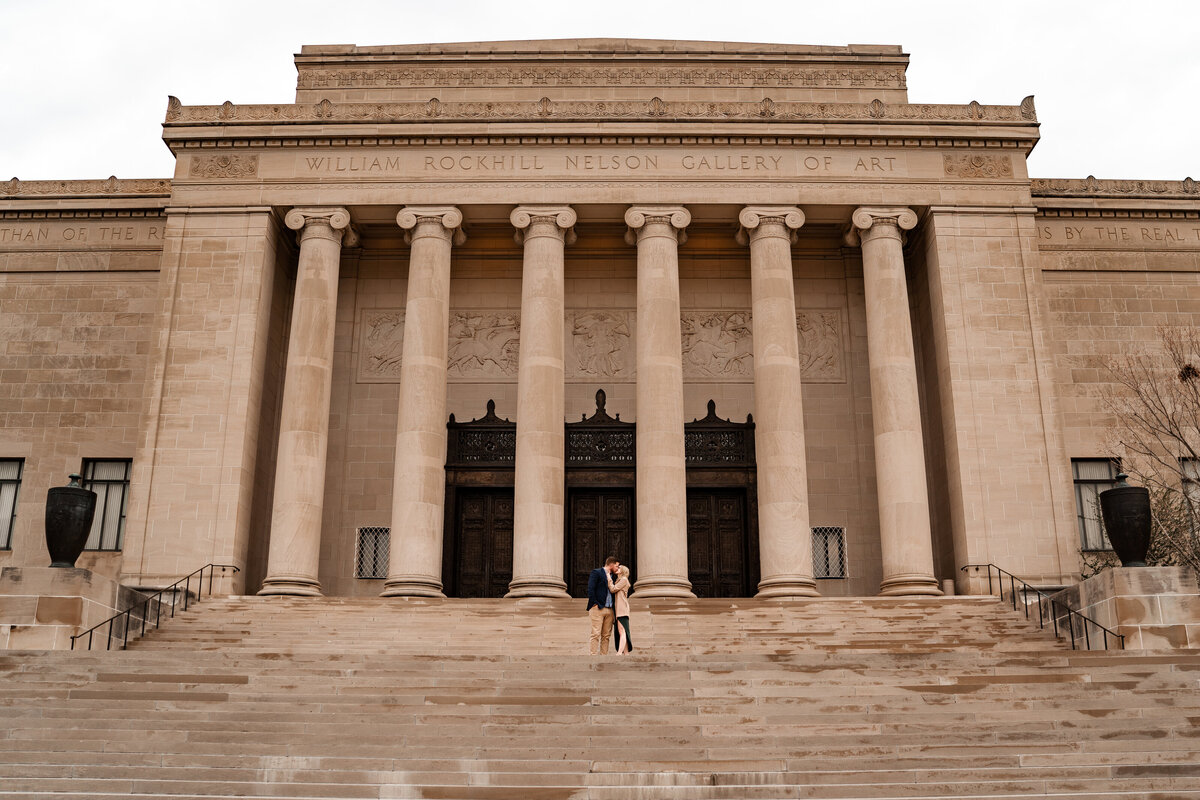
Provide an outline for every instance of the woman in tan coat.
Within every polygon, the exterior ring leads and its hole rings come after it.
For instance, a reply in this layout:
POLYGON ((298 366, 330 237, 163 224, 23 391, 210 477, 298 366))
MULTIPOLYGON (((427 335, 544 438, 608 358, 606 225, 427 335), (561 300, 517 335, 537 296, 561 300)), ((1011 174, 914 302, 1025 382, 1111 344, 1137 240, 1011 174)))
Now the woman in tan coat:
POLYGON ((625 654, 632 650, 629 621, 630 613, 630 607, 628 597, 630 586, 629 576, 630 572, 628 566, 620 565, 618 569, 618 577, 615 583, 610 575, 608 579, 610 593, 613 594, 617 640, 616 654, 625 654))

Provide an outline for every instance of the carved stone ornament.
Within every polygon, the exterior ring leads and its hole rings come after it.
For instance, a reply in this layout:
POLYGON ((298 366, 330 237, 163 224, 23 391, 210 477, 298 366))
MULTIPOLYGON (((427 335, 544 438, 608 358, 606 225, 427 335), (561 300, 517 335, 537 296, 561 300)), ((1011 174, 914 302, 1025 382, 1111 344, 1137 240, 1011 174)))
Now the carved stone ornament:
POLYGON ((307 226, 315 221, 325 223, 343 246, 350 247, 356 246, 359 242, 358 236, 351 223, 351 217, 347 209, 336 207, 297 207, 290 210, 284 217, 285 226, 297 231, 297 240, 302 242, 307 230, 307 226))
POLYGON ((599 119, 656 121, 666 118, 676 121, 834 121, 845 122, 924 121, 1011 123, 1027 126, 1037 122, 1030 106, 912 104, 884 103, 878 100, 867 103, 778 102, 769 98, 753 102, 668 101, 654 96, 646 100, 557 101, 544 97, 536 101, 441 101, 435 97, 423 102, 355 103, 334 103, 326 99, 314 104, 189 106, 168 110, 166 126, 209 124, 305 123, 334 121, 402 123, 407 122, 500 120, 523 121, 587 121, 599 119))
POLYGON ((983 154, 964 154, 944 155, 944 171, 947 176, 965 178, 1009 178, 1013 176, 1013 170, 1011 158, 1007 155, 983 154))
POLYGON ((667 86, 853 88, 867 87, 904 90, 906 82, 903 68, 849 67, 823 68, 768 68, 744 69, 640 66, 634 70, 627 67, 536 66, 504 67, 434 67, 316 68, 300 65, 298 69, 298 88, 305 90, 352 87, 377 87, 468 86, 491 87, 575 86, 594 87, 629 86, 667 86))
POLYGON ((790 241, 794 242, 796 237, 796 231, 804 224, 805 216, 799 208, 794 206, 745 206, 739 214, 739 229, 735 237, 738 243, 744 245, 748 244, 750 239, 748 231, 759 228, 763 219, 779 219, 789 234, 790 241))
POLYGON ((574 226, 577 221, 577 213, 568 206, 518 206, 510 213, 510 222, 517 230, 513 236, 519 245, 524 241, 525 229, 530 227, 535 219, 553 219, 557 228, 566 244, 572 244, 575 240, 574 226))
POLYGON ((635 375, 633 349, 634 316, 631 311, 618 309, 598 309, 594 310, 568 310, 566 314, 565 337, 565 371, 567 379, 573 382, 595 382, 599 379, 632 381, 635 375))
POLYGON ((466 233, 462 230, 463 218, 462 212, 455 206, 405 206, 397 215, 397 224, 406 231, 405 238, 406 243, 411 243, 411 235, 420 220, 436 219, 451 235, 453 244, 459 246, 466 242, 466 233))
POLYGON ((902 238, 905 231, 912 230, 918 222, 918 217, 911 209, 904 207, 860 207, 853 212, 851 219, 851 225, 845 236, 845 242, 848 246, 855 247, 861 245, 861 235, 871 230, 873 226, 879 223, 886 225, 895 226, 902 238))
POLYGON ((15 177, 6 182, 0 183, 0 197, 37 196, 118 195, 123 196, 169 196, 171 192, 171 181, 166 179, 117 179, 114 175, 101 180, 45 180, 23 181, 15 177))
POLYGON ((692 220, 691 213, 683 206, 667 206, 648 205, 644 206, 630 206, 623 217, 628 228, 625 235, 626 243, 632 245, 636 244, 637 232, 645 227, 647 222, 662 221, 678 231, 678 241, 681 245, 686 242, 686 229, 692 220))
POLYGON ((189 176, 199 178, 243 178, 254 177, 258 175, 259 156, 255 154, 236 154, 222 153, 213 155, 195 155, 190 158, 189 176))
POLYGON ((368 309, 363 311, 359 324, 360 330, 358 368, 358 383, 398 383, 400 379, 405 313, 404 309, 368 309))
POLYGON ((821 309, 817 310, 802 310, 797 313, 797 323, 799 355, 802 378, 805 382, 820 383, 844 383, 846 379, 842 313, 840 309, 821 309))
POLYGON ((452 312, 450 316, 447 367, 448 378, 466 382, 511 382, 515 380, 518 369, 520 327, 519 314, 511 311, 471 311, 467 312, 452 312))
POLYGON ((1066 196, 1101 196, 1124 197, 1186 197, 1195 198, 1200 192, 1200 185, 1190 177, 1180 181, 1104 180, 1097 179, 1093 176, 1089 176, 1085 179, 1032 179, 1031 186, 1033 195, 1043 197, 1066 196))
POLYGON ((753 380, 753 346, 749 311, 714 311, 684 311, 681 316, 682 346, 682 363, 685 382, 702 382, 717 381, 748 382, 753 380))

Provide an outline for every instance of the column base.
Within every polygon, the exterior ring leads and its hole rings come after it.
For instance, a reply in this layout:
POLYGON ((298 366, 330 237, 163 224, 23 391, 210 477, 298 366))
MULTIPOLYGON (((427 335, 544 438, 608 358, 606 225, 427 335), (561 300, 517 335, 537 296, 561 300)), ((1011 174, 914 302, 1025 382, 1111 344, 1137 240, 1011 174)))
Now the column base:
POLYGON ((292 575, 277 575, 267 577, 256 595, 263 596, 296 596, 319 597, 323 596, 319 582, 311 577, 292 575))
POLYGON ((533 597, 563 599, 569 599, 569 595, 566 590, 566 585, 564 581, 554 576, 525 576, 511 580, 508 591, 504 598, 529 598, 533 597))
POLYGON ((389 576, 385 582, 381 597, 424 597, 445 599, 442 582, 436 577, 425 575, 401 575, 399 576, 389 576))
POLYGON ((691 590, 691 582, 677 576, 665 575, 641 577, 633 586, 633 595, 639 599, 695 599, 695 595, 691 590))
POLYGON ((918 574, 904 574, 887 577, 881 582, 879 596, 942 596, 943 592, 940 587, 936 578, 930 575, 918 574))
POLYGON ((778 599, 819 597, 821 593, 817 590, 815 579, 807 576, 788 576, 775 576, 759 581, 756 599, 778 599))

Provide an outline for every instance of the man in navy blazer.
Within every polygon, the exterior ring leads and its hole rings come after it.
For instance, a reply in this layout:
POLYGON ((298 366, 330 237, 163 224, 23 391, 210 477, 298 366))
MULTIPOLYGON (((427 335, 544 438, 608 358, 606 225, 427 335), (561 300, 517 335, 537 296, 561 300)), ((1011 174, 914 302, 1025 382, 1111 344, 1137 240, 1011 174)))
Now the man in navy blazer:
POLYGON ((616 557, 610 556, 606 559, 604 567, 595 569, 589 574, 587 611, 590 619, 591 629, 589 644, 591 655, 607 654, 614 621, 613 599, 609 589, 609 577, 615 574, 620 565, 616 557))

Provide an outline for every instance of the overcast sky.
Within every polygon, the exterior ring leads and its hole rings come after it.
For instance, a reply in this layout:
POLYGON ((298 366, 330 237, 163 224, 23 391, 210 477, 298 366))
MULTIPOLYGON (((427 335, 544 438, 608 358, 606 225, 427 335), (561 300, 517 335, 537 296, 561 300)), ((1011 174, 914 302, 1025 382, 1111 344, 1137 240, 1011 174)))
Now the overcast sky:
POLYGON ((0 180, 171 176, 174 159, 159 137, 169 93, 190 104, 291 102, 295 94, 293 55, 302 44, 354 43, 364 45, 508 39, 610 37, 751 41, 830 45, 854 43, 900 44, 912 56, 907 81, 912 102, 1014 104, 1034 94, 1043 137, 1029 160, 1034 177, 1179 179, 1200 174, 1200 0, 1165 0, 1068 2, 1012 0, 943 2, 852 0, 725 0, 624 1, 614 0, 401 1, 335 0, 160 2, 101 2, 97 0, 0 0, 0 180))

